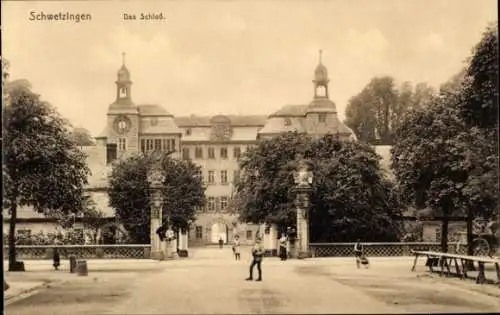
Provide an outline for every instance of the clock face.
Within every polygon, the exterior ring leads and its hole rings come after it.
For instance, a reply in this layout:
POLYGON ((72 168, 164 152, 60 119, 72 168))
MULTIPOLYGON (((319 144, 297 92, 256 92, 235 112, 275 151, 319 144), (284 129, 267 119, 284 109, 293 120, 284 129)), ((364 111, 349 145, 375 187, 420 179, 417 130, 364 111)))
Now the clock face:
POLYGON ((131 124, 131 123, 130 119, 125 116, 120 116, 116 118, 114 122, 114 127, 117 133, 121 134, 125 134, 126 133, 130 130, 131 124))

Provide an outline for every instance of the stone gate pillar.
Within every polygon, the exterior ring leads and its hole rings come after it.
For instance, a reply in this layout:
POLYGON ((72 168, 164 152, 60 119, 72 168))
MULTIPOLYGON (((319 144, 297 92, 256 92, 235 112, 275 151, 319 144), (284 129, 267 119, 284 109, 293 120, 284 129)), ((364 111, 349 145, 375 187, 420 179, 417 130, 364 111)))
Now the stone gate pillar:
POLYGON ((158 197, 154 195, 153 196, 154 201, 151 207, 151 226, 150 230, 151 246, 151 259, 162 260, 164 259, 164 253, 162 243, 159 236, 156 232, 160 228, 162 224, 161 211, 161 206, 157 204, 159 204, 158 197))
POLYGON ((296 193, 296 198, 295 203, 297 211, 296 213, 297 219, 297 237, 296 241, 297 253, 297 258, 303 258, 310 257, 309 248, 309 195, 311 191, 311 186, 313 178, 313 174, 310 170, 309 162, 302 157, 302 153, 297 156, 298 166, 297 170, 294 174, 295 184, 294 190, 296 193))
POLYGON ((165 178, 161 164, 161 153, 156 151, 151 154, 152 160, 152 164, 149 170, 147 179, 149 184, 149 188, 151 199, 149 200, 150 204, 150 230, 151 250, 150 259, 163 260, 164 258, 164 250, 159 236, 157 233, 158 229, 162 226, 162 210, 163 202, 162 191, 163 183, 165 178))
POLYGON ((309 233, 308 210, 308 193, 299 193, 298 198, 302 199, 301 202, 298 202, 297 213, 297 240, 296 238, 297 246, 297 258, 305 258, 310 257, 309 248, 309 233))

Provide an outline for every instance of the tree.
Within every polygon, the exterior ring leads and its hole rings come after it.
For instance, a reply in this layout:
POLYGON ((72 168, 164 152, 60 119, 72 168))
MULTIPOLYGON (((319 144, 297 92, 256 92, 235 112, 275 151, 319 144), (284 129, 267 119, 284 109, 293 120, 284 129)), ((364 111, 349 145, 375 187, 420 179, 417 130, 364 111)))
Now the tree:
POLYGON ((464 216, 468 214, 471 218, 477 216, 490 216, 497 203, 495 185, 492 181, 498 160, 492 157, 491 153, 493 149, 487 142, 479 129, 470 129, 460 117, 455 104, 456 98, 448 98, 443 96, 434 104, 429 107, 410 112, 405 118, 401 127, 396 131, 396 142, 392 149, 392 168, 406 202, 420 209, 427 207, 433 210, 432 214, 442 219, 442 250, 447 252, 447 236, 449 216, 464 216))
POLYGON ((416 110, 427 107, 432 104, 437 96, 435 89, 424 82, 421 82, 415 85, 411 105, 412 106, 406 110, 410 110, 411 109, 416 110))
POLYGON ((90 146, 95 145, 94 141, 90 133, 87 129, 83 128, 79 127, 81 128, 74 128, 71 134, 73 139, 78 146, 90 146))
POLYGON ((406 117, 402 127, 397 130, 397 142, 393 149, 392 166, 406 200, 420 208, 426 206, 431 207, 435 215, 440 216, 443 221, 443 232, 442 243, 443 251, 447 251, 447 221, 449 216, 454 214, 467 215, 468 253, 472 255, 472 220, 478 217, 489 218, 497 210, 498 196, 496 183, 498 182, 498 137, 496 131, 498 120, 496 113, 498 92, 495 80, 498 74, 496 45, 498 41, 496 30, 489 28, 476 48, 468 66, 450 80, 441 86, 439 97, 433 100, 434 104, 424 109, 418 109, 412 112, 406 117))
POLYGON ((390 142, 390 113, 397 102, 397 94, 394 85, 394 78, 387 76, 382 77, 376 77, 371 80, 359 94, 351 99, 347 105, 346 114, 347 119, 346 124, 354 130, 365 132, 357 135, 359 139, 372 141, 378 137, 385 142, 390 142), (364 139, 368 134, 373 138, 364 139), (372 130, 362 130, 369 127, 372 130))
POLYGON ((443 251, 447 250, 447 242, 446 238, 449 218, 453 213, 464 211, 465 197, 460 194, 460 188, 465 183, 467 174, 463 165, 467 148, 455 139, 456 135, 465 131, 464 125, 452 108, 447 107, 445 101, 440 102, 429 107, 410 112, 406 115, 400 128, 396 131, 395 144, 392 149, 392 168, 401 190, 401 195, 407 204, 414 205, 419 209, 429 207, 435 210, 435 215, 442 217, 443 229, 442 241, 443 251))
POLYGON ((432 101, 435 96, 435 90, 424 83, 417 84, 414 91, 410 82, 403 82, 398 90, 395 86, 395 82, 393 78, 388 76, 382 77, 375 77, 365 86, 361 92, 350 99, 347 105, 346 112, 346 125, 353 129, 358 139, 365 142, 372 143, 392 144, 392 139, 394 131, 400 124, 405 113, 411 109, 415 109, 427 106, 432 101))
POLYGON ((308 136, 297 133, 286 133, 274 139, 262 141, 259 145, 241 156, 239 161, 240 179, 237 183, 235 197, 238 201, 240 212, 239 216, 241 221, 257 223, 276 223, 281 229, 295 224, 294 196, 289 190, 293 181, 293 166, 289 163, 294 160, 297 150, 312 140, 308 136))
POLYGON ((498 32, 496 24, 486 29, 481 40, 474 48, 472 57, 466 71, 471 80, 464 90, 465 96, 465 101, 460 104, 460 111, 461 115, 468 124, 472 126, 477 126, 481 128, 498 128, 498 32))
POLYGON ((4 140, 4 162, 3 166, 4 190, 3 208, 9 209, 10 217, 9 244, 9 270, 16 270, 15 231, 18 206, 32 206, 35 211, 51 216, 58 216, 81 211, 84 187, 87 183, 88 169, 85 162, 85 155, 74 145, 69 132, 69 124, 48 103, 41 101, 39 96, 33 93, 23 86, 18 86, 14 88, 8 88, 9 101, 5 107, 3 128, 4 140))
POLYGON ((393 213, 398 210, 394 205, 391 196, 393 186, 383 179, 378 157, 370 146, 355 142, 342 142, 333 135, 328 135, 315 140, 306 135, 298 133, 286 133, 272 139, 261 142, 258 147, 244 154, 240 160, 241 180, 237 182, 236 194, 240 207, 240 220, 255 223, 277 224, 280 230, 296 224, 295 194, 292 189, 294 185, 293 173, 297 167, 295 158, 298 152, 304 152, 311 164, 314 180, 311 195, 311 241, 353 241, 359 238, 375 241, 397 239, 397 230, 392 220, 393 213))
MULTIPOLYGON (((116 210, 117 216, 128 232, 133 242, 142 244, 150 242, 150 207, 149 184, 147 178, 152 162, 150 158, 142 155, 133 155, 114 164, 110 180, 110 188, 108 192, 110 199, 110 205, 116 210)), ((161 161, 165 176, 164 187, 162 191, 163 199, 162 217, 164 222, 170 222, 174 228, 186 228, 190 222, 195 220, 195 209, 204 205, 204 189, 200 175, 200 167, 189 161, 176 160, 165 154, 161 161)))

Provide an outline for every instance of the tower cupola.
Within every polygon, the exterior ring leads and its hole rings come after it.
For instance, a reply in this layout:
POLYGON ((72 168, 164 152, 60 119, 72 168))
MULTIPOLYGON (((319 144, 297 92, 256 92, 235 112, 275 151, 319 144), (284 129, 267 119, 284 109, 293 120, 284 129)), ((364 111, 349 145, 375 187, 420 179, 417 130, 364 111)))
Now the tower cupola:
POLYGON ((118 70, 117 75, 116 88, 117 86, 117 102, 121 101, 119 100, 124 100, 131 101, 131 88, 132 82, 130 79, 130 73, 125 64, 125 53, 122 53, 122 65, 120 69, 118 70))
POLYGON ((314 98, 327 98, 329 97, 328 92, 328 85, 329 81, 327 68, 322 64, 322 50, 320 50, 319 53, 319 63, 316 68, 314 72, 314 78, 313 82, 314 86, 314 98))

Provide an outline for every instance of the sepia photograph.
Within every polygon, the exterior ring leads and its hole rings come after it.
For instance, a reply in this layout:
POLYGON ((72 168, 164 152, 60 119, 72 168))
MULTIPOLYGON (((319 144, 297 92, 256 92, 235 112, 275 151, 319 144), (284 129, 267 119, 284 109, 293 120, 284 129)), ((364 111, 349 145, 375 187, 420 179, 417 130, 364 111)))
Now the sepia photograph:
POLYGON ((114 1, 70 0, 38 1, 5 0, 1 2, 3 292, 6 315, 56 314, 384 314, 496 312, 500 311, 500 257, 498 65, 498 5, 496 0, 203 0, 114 1))

